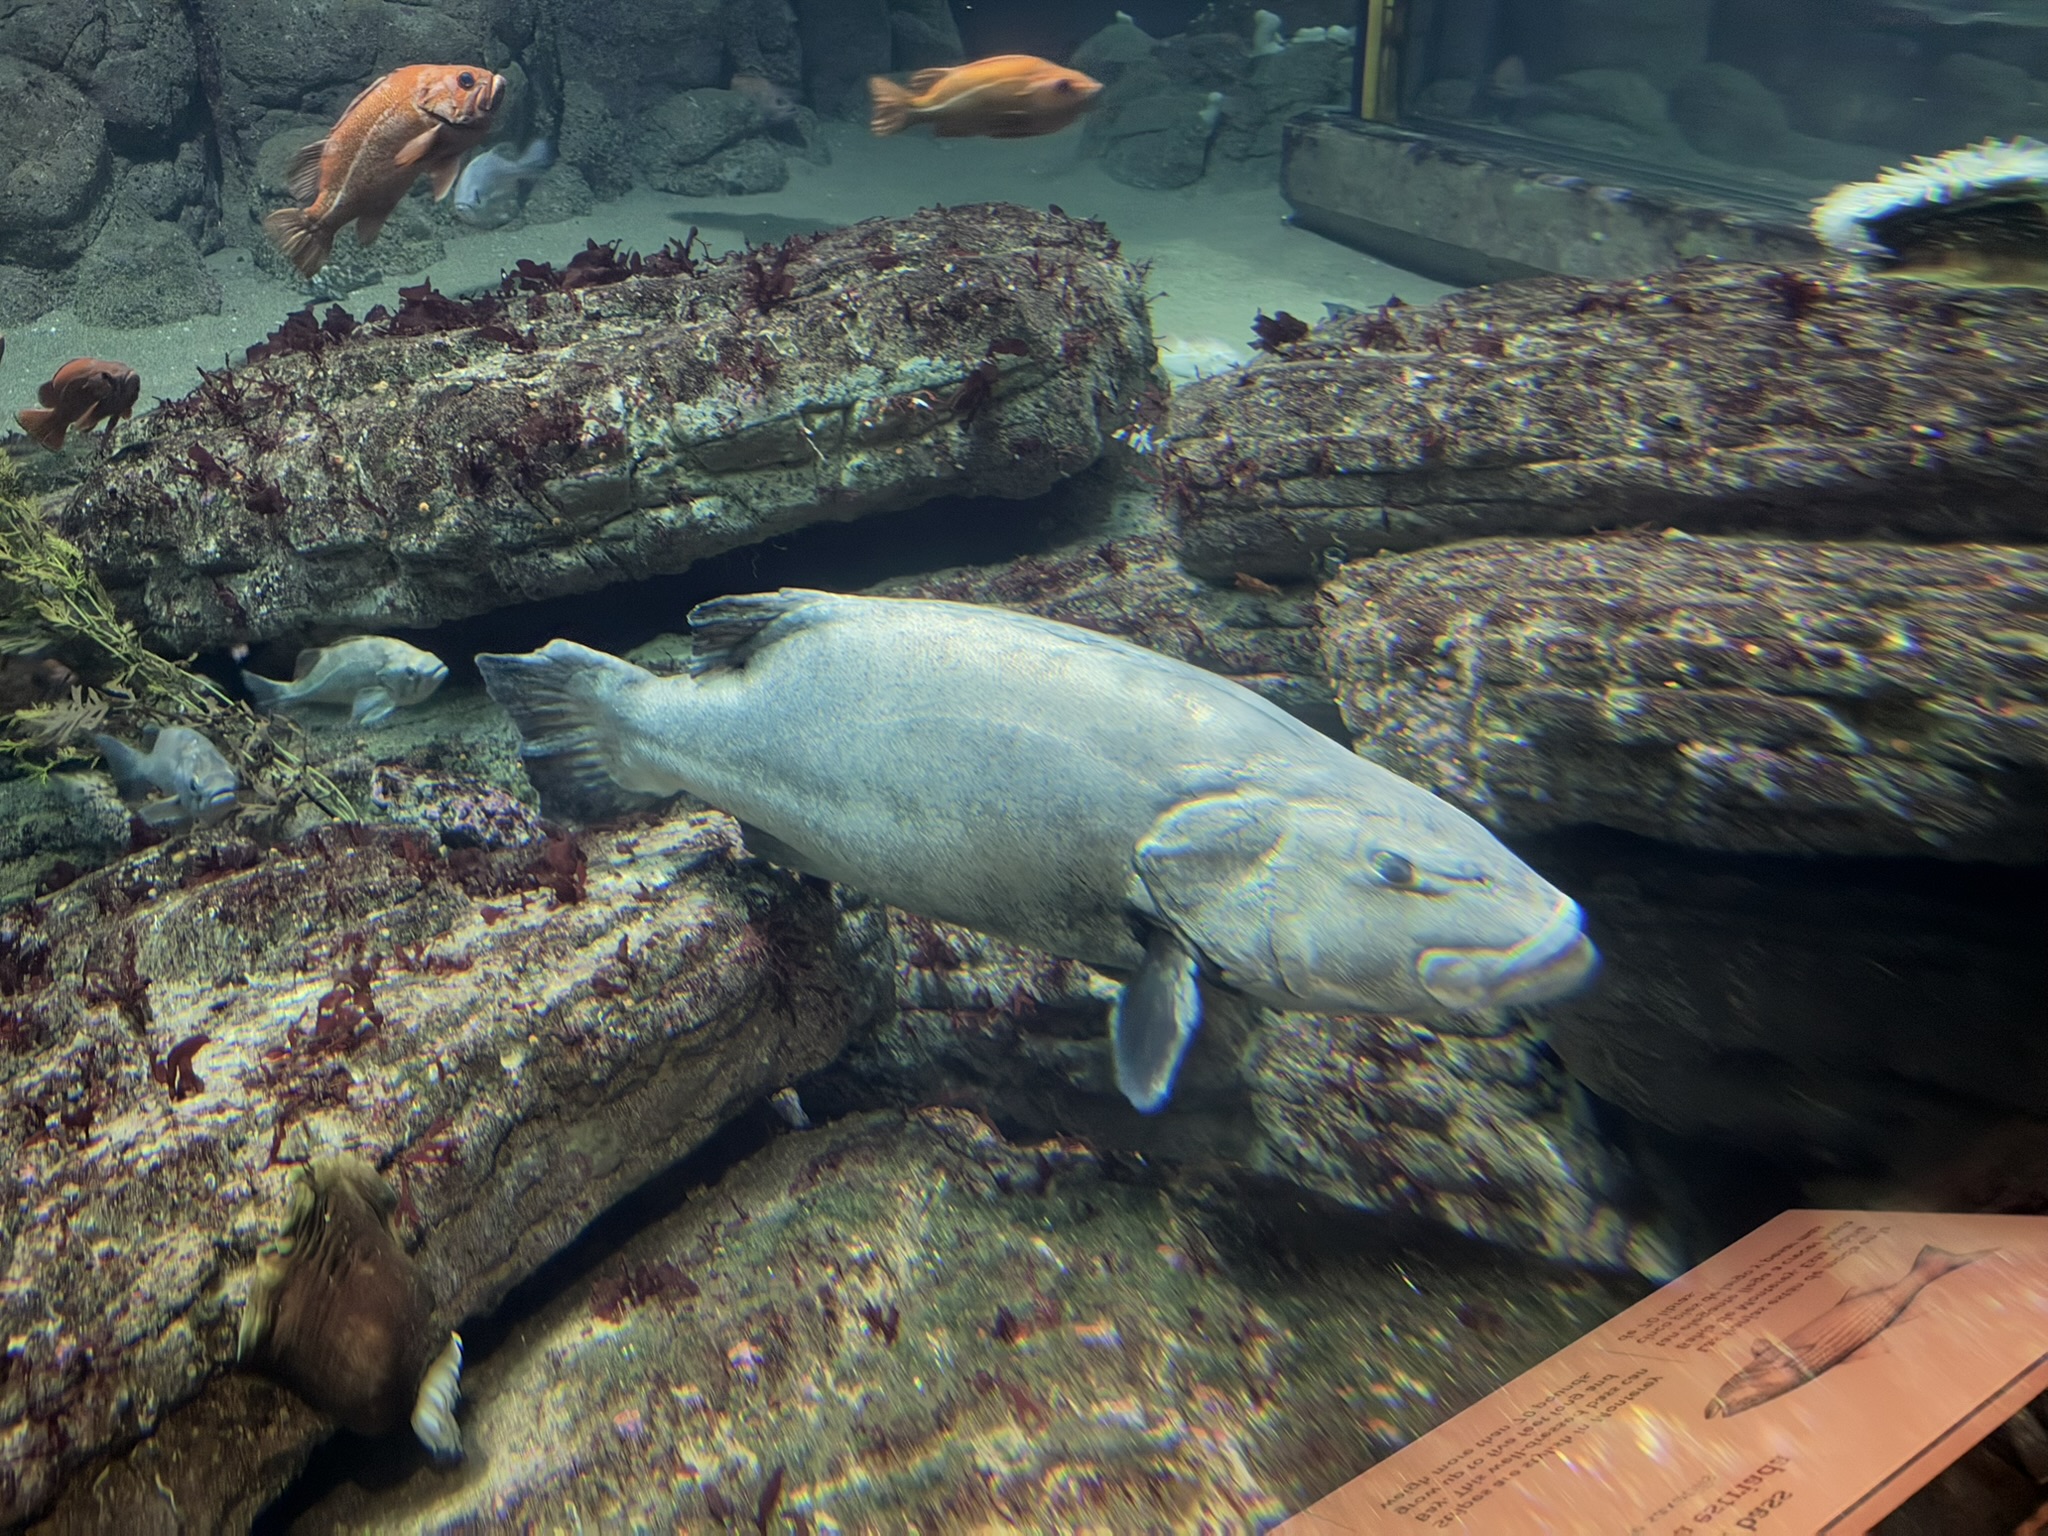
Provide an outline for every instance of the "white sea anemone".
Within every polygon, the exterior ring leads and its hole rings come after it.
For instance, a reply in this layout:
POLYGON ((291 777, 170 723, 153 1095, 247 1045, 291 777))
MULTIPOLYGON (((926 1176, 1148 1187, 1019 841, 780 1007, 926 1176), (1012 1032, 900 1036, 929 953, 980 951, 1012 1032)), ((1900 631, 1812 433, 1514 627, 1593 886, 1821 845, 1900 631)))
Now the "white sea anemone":
POLYGON ((2007 201, 2019 202, 2048 200, 2048 145, 2026 136, 2007 141, 1992 140, 1884 170, 1875 181, 1841 185, 1816 205, 1811 218, 1815 234, 1829 249, 1854 258, 1895 261, 1901 253, 1881 238, 1873 227, 1905 215, 2007 201))

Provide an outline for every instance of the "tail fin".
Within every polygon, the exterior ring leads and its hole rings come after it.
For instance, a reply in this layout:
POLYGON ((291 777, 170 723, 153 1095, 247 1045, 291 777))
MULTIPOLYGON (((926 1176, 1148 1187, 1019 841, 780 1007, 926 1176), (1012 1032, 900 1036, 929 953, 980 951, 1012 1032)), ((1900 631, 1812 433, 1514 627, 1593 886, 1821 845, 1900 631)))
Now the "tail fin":
POLYGON ((626 760, 627 729, 620 710, 622 692, 635 684, 654 680, 654 674, 614 656, 558 638, 536 652, 522 655, 484 654, 475 658, 491 698, 508 712, 522 739, 522 754, 531 781, 541 793, 545 809, 583 821, 602 819, 646 805, 679 789, 638 782, 626 760))
POLYGON ((1967 1253, 1958 1253, 1927 1245, 1922 1248, 1913 1265, 1913 1271, 1925 1275, 1931 1281, 1982 1259, 1994 1256, 1997 1250, 1980 1250, 1967 1253))
POLYGON ((240 675, 244 686, 258 710, 266 712, 282 708, 290 685, 243 670, 240 675))
POLYGON ((29 437, 50 451, 61 451, 65 443, 67 423, 61 420, 54 409, 22 409, 16 413, 17 423, 29 437))
POLYGON ((901 132, 908 126, 911 107, 915 97, 906 88, 881 76, 871 76, 869 84, 872 101, 871 130, 877 136, 890 136, 901 132))
POLYGON ((277 210, 266 216, 263 223, 266 232, 300 274, 305 277, 312 277, 328 259, 333 241, 333 231, 322 228, 302 208, 287 208, 277 210))
POLYGON ((144 754, 116 739, 105 735, 95 735, 93 740, 103 757, 106 769, 113 778, 118 792, 125 801, 145 792, 156 793, 157 787, 147 772, 147 759, 144 754))
POLYGON ((515 168, 531 177, 537 177, 552 167, 556 159, 554 144, 545 139, 537 139, 523 150, 513 162, 515 168))

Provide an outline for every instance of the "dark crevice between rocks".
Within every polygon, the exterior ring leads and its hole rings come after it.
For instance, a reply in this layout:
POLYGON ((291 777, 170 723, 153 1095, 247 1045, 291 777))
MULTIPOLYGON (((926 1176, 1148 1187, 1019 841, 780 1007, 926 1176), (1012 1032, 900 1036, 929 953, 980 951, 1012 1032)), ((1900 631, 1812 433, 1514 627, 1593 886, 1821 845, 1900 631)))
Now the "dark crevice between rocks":
MULTIPOLYGON (((589 1282, 596 1270, 641 1231, 676 1211, 694 1194, 719 1183, 735 1167, 762 1151, 784 1127, 763 1102, 747 1109, 684 1158, 642 1184, 603 1212, 572 1242, 512 1289, 490 1314, 461 1322, 465 1376, 474 1372, 527 1321, 564 1292, 589 1282)), ((427 1453, 409 1433, 370 1439, 342 1430, 318 1448, 298 1477, 255 1519, 251 1536, 284 1536, 295 1522, 337 1490, 351 1484, 370 1490, 394 1487, 427 1464, 427 1453)))
MULTIPOLYGON (((690 608, 712 598, 792 586, 852 592, 892 578, 916 576, 951 566, 995 563, 1032 555, 1105 531, 1112 515, 1115 471, 1100 466, 1040 497, 1021 502, 987 498, 946 498, 896 513, 874 515, 852 522, 815 524, 788 535, 701 560, 683 573, 612 585, 593 592, 506 608, 424 630, 391 632, 440 656, 457 688, 480 682, 472 657, 481 652, 524 652, 561 637, 620 654, 663 634, 684 632, 690 608)), ((289 677, 296 643, 256 647, 247 664, 256 672, 289 677)), ((196 667, 226 684, 234 683, 235 666, 225 654, 202 656, 196 667)))

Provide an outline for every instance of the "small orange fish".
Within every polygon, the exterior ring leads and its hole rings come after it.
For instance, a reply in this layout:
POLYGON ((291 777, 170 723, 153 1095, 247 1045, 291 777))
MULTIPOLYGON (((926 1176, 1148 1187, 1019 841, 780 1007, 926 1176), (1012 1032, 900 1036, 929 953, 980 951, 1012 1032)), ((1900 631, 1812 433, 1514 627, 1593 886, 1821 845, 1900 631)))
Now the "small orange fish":
POLYGON ((87 432, 104 421, 108 438, 115 422, 129 418, 139 398, 140 380, 136 370, 123 363, 82 357, 66 363, 37 392, 43 409, 22 409, 15 417, 23 431, 47 450, 61 451, 70 428, 87 432))
POLYGON ((429 175, 436 199, 446 198, 456 182, 462 157, 487 137, 507 84, 503 77, 477 66, 418 65, 395 70, 370 85, 349 105, 326 138, 301 148, 290 163, 290 189, 306 206, 276 210, 264 219, 265 230, 302 275, 311 277, 327 260, 339 228, 355 220, 358 243, 368 247, 420 175, 429 175))
POLYGON ((931 122, 940 137, 1022 138, 1058 132, 1085 111, 1103 87, 1089 76, 1029 55, 1001 55, 950 68, 924 70, 911 75, 908 88, 878 75, 869 79, 873 106, 871 129, 878 137, 896 134, 914 122, 931 122))

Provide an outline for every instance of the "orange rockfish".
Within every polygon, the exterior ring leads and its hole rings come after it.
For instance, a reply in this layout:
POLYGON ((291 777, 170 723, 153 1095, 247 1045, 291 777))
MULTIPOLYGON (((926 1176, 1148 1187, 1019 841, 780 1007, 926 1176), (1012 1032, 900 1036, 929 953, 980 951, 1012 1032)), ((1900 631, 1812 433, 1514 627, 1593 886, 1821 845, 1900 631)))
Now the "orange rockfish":
POLYGON ((140 378, 134 369, 123 363, 82 357, 66 363, 37 392, 42 408, 17 411, 16 420, 25 433, 51 452, 62 450, 69 428, 87 432, 104 421, 108 437, 115 422, 129 418, 139 398, 140 378))
POLYGON ((310 277, 326 262, 339 228, 355 220, 359 244, 370 245, 420 174, 429 175, 436 199, 445 198, 455 184, 463 155, 487 137, 507 84, 503 77, 477 66, 418 65, 397 69, 372 84, 351 103, 325 139, 307 145, 294 156, 289 171, 292 194, 306 206, 276 210, 264 219, 265 230, 302 275, 310 277))
POLYGON ((940 137, 1022 138, 1056 132, 1073 122, 1102 90, 1100 83, 1086 75, 1028 55, 1000 55, 951 68, 923 70, 912 75, 907 88, 878 75, 869 79, 873 106, 871 128, 878 137, 896 134, 914 122, 930 122, 940 137))
POLYGON ((1732 1416, 1770 1401, 1815 1378, 1851 1356, 1890 1327, 1924 1288, 1955 1270, 1990 1255, 1988 1251, 1960 1255, 1926 1245, 1908 1272, 1890 1284, 1849 1292, 1831 1308, 1779 1340, 1759 1339, 1754 1343, 1752 1360, 1728 1380, 1706 1407, 1705 1417, 1732 1416))

